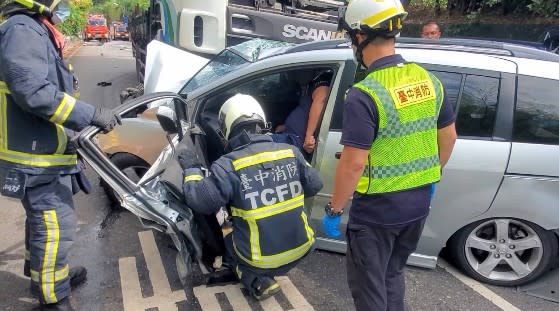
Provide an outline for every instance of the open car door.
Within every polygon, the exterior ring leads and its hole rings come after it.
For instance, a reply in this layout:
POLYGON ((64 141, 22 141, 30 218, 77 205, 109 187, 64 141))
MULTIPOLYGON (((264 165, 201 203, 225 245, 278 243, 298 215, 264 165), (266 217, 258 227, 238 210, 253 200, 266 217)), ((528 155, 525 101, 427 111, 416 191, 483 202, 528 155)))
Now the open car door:
MULTIPOLYGON (((196 219, 197 215, 185 204, 182 193, 182 170, 176 158, 175 147, 179 144, 186 143, 189 148, 196 148, 191 136, 193 129, 188 121, 186 111, 187 105, 183 98, 174 93, 155 93, 137 98, 115 109, 122 116, 122 125, 114 129, 120 131, 133 131, 135 135, 142 135, 144 144, 153 144, 154 137, 160 140, 167 138, 168 143, 163 145, 161 153, 145 174, 138 181, 134 181, 121 171, 111 162, 99 141, 104 135, 99 128, 92 126, 83 130, 77 139, 79 153, 83 158, 115 192, 122 206, 137 216, 144 227, 154 229, 169 235, 178 251, 176 260, 178 273, 184 285, 192 271, 192 263, 198 263, 203 274, 211 272, 209 266, 202 261, 204 247, 199 232, 200 228, 196 219)), ((200 159, 205 159, 204 155, 200 154, 200 159)))

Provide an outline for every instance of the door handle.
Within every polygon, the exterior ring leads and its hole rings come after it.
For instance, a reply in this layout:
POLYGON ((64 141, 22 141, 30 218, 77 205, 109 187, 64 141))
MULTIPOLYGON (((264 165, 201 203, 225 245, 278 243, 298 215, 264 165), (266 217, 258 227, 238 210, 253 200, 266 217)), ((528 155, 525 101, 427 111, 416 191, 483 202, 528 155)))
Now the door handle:
POLYGON ((341 157, 342 152, 336 152, 335 154, 335 158, 338 159, 342 158, 341 157))

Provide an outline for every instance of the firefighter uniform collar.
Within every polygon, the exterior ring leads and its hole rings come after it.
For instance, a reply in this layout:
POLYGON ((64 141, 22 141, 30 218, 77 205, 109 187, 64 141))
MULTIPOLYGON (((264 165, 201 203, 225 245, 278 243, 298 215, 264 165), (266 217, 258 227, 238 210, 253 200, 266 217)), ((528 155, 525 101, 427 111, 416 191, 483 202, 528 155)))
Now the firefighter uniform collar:
POLYGON ((251 144, 263 142, 273 142, 272 138, 270 135, 260 134, 247 134, 246 132, 242 132, 244 133, 237 135, 231 139, 229 141, 229 146, 230 150, 236 150, 251 144))
POLYGON ((379 59, 372 63, 369 67, 367 71, 367 75, 376 70, 378 70, 387 67, 396 66, 394 65, 401 64, 406 63, 406 62, 403 57, 399 54, 395 54, 387 56, 386 56, 379 59))

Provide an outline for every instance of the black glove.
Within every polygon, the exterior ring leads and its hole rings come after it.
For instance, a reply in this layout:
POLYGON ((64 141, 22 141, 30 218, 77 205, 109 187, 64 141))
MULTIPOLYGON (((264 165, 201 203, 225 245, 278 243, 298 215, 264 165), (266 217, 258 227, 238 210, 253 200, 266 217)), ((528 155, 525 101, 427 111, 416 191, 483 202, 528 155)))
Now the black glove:
POLYGON ((191 141, 184 141, 190 139, 189 137, 185 137, 176 147, 177 157, 181 167, 183 170, 195 167, 201 168, 203 163, 202 162, 195 151, 194 144, 191 143, 191 141))
POLYGON ((93 116, 91 124, 99 127, 106 133, 110 132, 117 124, 121 125, 122 124, 120 116, 112 111, 112 109, 109 109, 97 107, 93 116))

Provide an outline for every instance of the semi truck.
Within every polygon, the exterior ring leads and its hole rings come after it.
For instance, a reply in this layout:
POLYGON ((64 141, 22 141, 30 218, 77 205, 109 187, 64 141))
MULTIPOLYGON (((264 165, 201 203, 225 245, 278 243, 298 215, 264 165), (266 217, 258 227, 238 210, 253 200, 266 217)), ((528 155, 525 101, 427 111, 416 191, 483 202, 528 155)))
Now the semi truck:
POLYGON ((144 80, 147 44, 155 39, 175 47, 206 57, 217 54, 225 48, 251 39, 258 38, 296 43, 341 38, 342 34, 337 31, 337 22, 341 9, 347 5, 347 0, 216 0, 207 1, 192 0, 151 0, 147 10, 141 11, 136 7, 134 17, 130 20, 129 29, 138 80, 141 84, 144 80))

